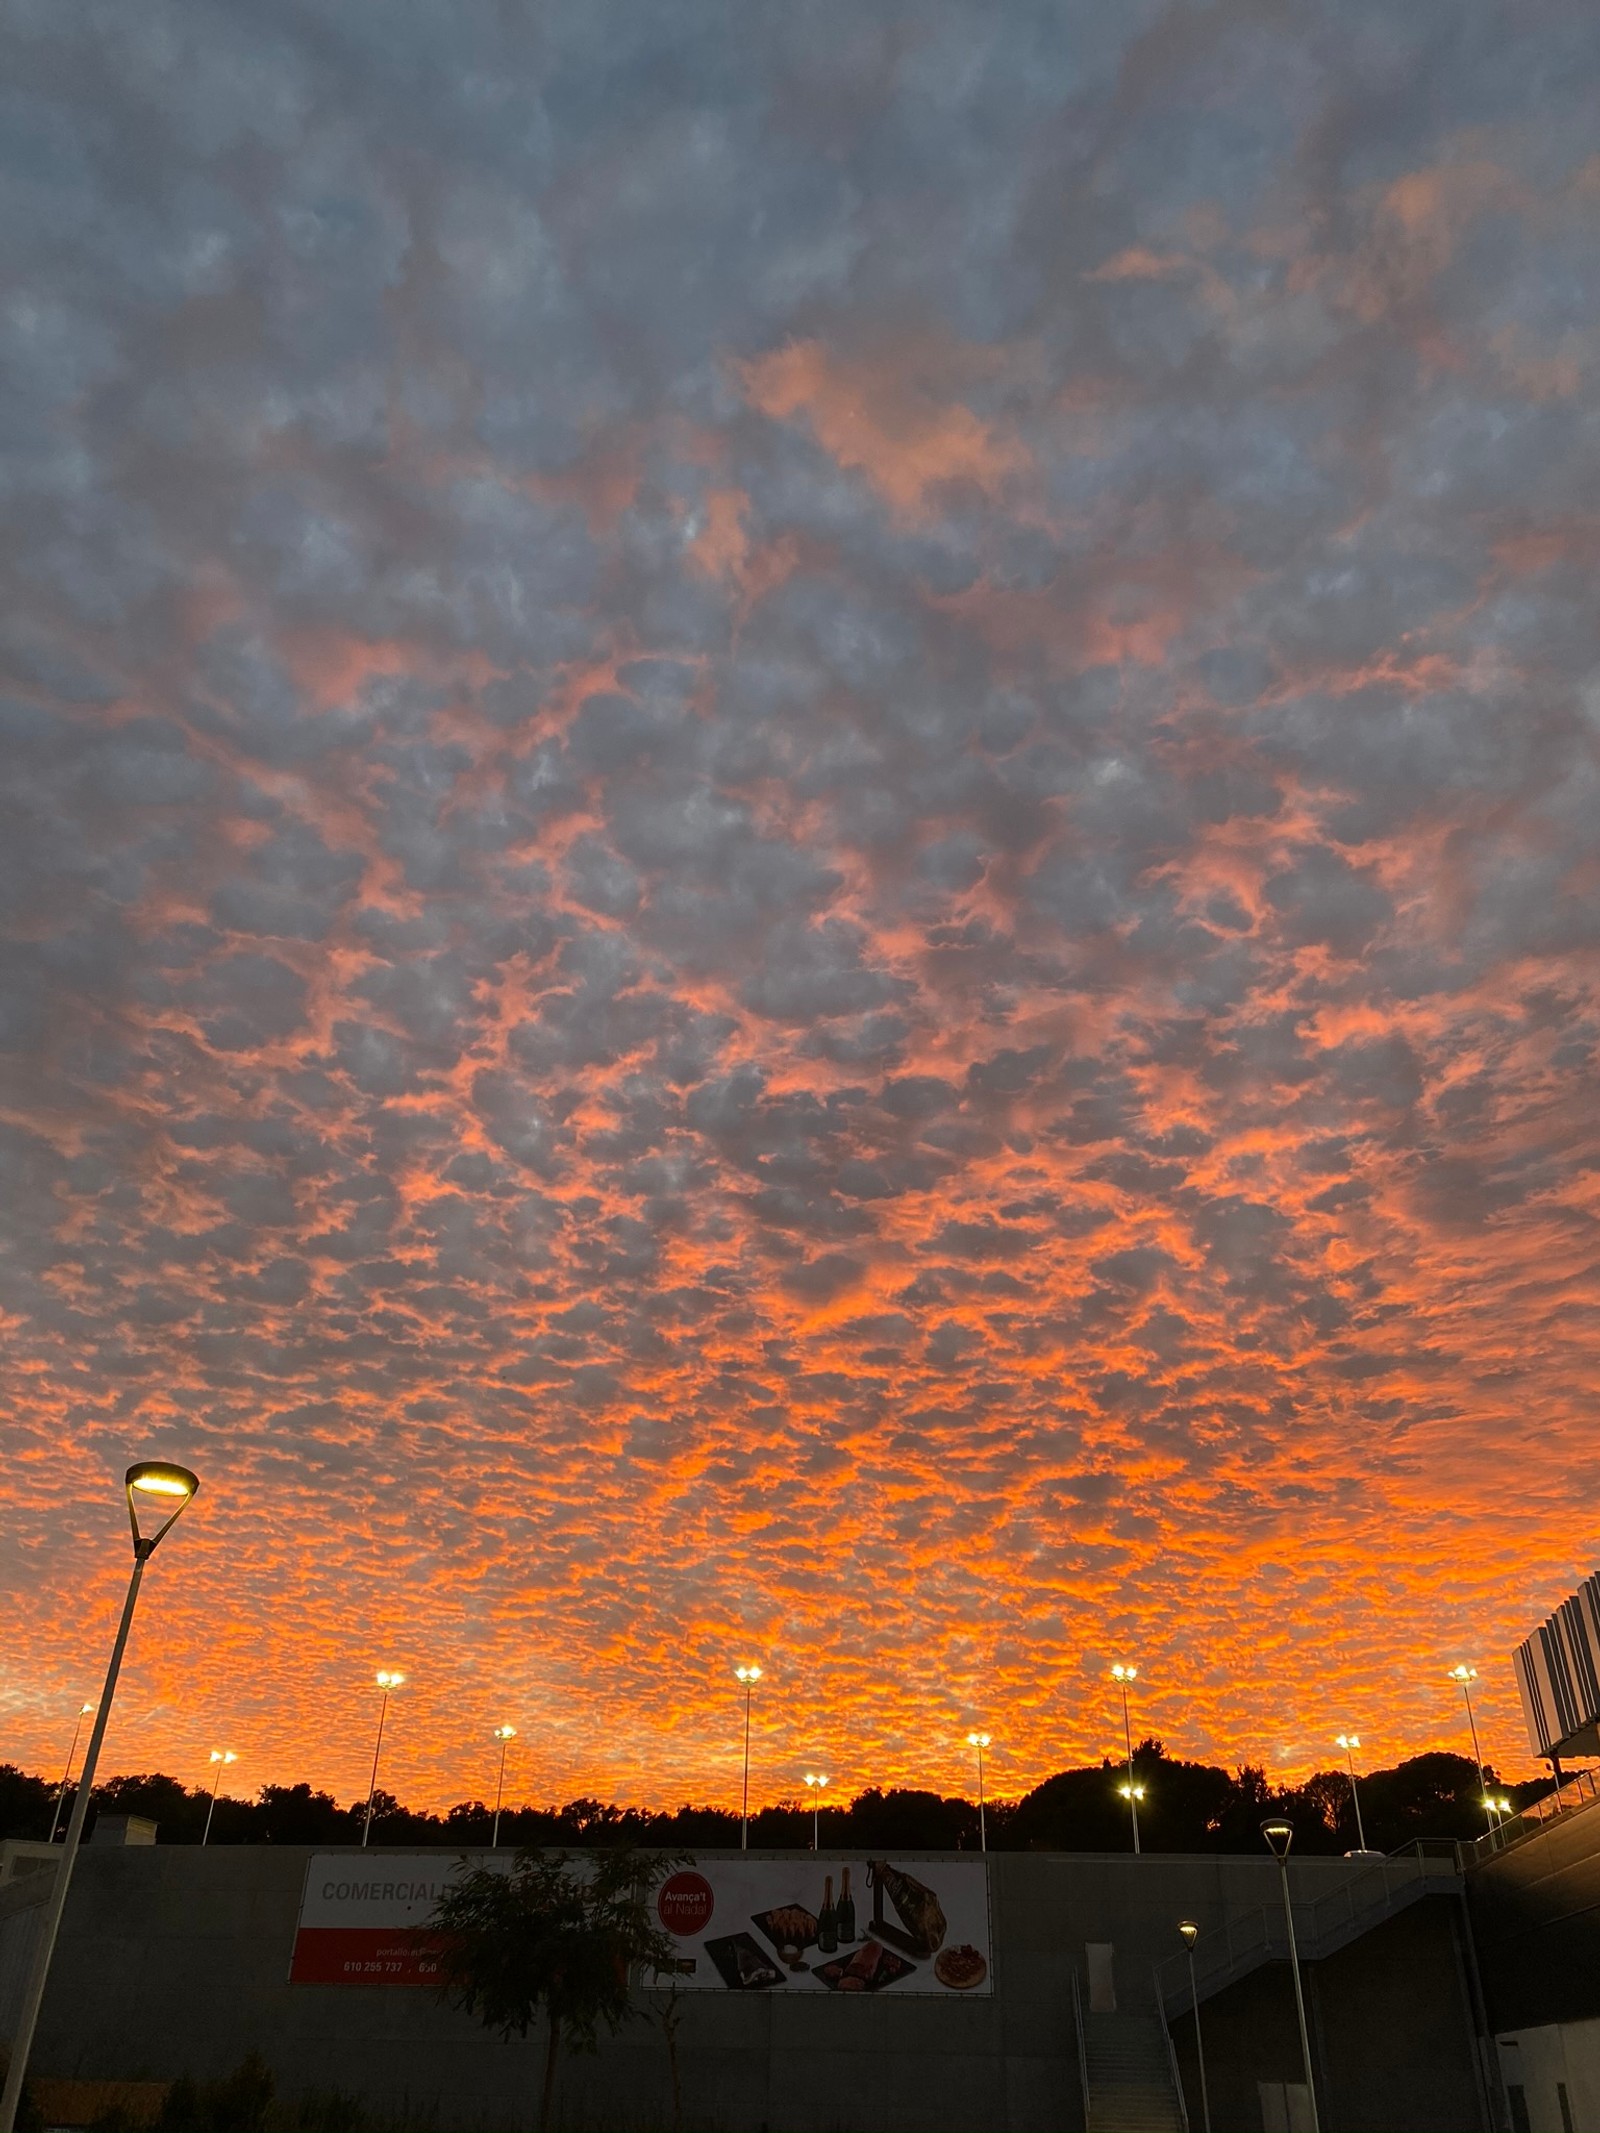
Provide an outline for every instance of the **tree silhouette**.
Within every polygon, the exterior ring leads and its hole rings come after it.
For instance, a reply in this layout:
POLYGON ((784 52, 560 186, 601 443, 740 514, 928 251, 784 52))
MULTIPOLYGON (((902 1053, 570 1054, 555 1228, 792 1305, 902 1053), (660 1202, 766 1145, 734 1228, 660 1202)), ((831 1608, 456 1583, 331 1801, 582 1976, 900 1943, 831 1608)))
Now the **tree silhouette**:
POLYGON ((549 2027, 538 2125, 548 2128, 561 2046, 593 2051, 602 2022, 613 2034, 635 2011, 629 2000, 630 1970, 638 1964, 651 1978, 669 1972, 677 1954, 674 1939, 651 1920, 649 1896, 676 1860, 623 1846, 592 1851, 576 1860, 563 1852, 519 1851, 508 1871, 484 1867, 465 1874, 442 1897, 430 1922, 441 1937, 440 1962, 443 1995, 503 2035, 525 2035, 542 2012, 549 2027))

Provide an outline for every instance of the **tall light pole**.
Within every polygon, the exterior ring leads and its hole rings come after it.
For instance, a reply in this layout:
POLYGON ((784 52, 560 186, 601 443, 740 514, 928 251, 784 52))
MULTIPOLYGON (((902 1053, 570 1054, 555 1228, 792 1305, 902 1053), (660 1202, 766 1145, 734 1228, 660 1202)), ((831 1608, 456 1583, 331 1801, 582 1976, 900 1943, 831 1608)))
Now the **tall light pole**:
POLYGON ((1470 1693, 1471 1684, 1478 1678, 1476 1670, 1464 1664, 1459 1664, 1450 1671, 1450 1677, 1461 1687, 1465 1702, 1476 1765, 1480 1783, 1480 1797, 1492 1829, 1496 1821, 1495 1808, 1488 1795, 1487 1781, 1476 1729, 1470 1693))
POLYGON ((814 1852, 819 1850, 819 1816, 822 1791, 829 1782, 828 1774, 807 1772, 803 1778, 808 1790, 813 1790, 813 1835, 812 1848, 814 1852))
POLYGON ((202 1847, 207 1846, 221 1777, 225 1768, 239 1759, 234 1751, 226 1751, 213 1749, 210 1753, 209 1761, 215 1768, 210 1800, 202 1838, 202 1847))
POLYGON ((1211 2126, 1197 1987, 1194 1966, 1194 1946, 1200 1931, 1197 1922, 1185 1920, 1179 1924, 1178 1931, 1187 1951, 1193 2017, 1202 2104, 1203 2133, 1211 2133, 1211 2126))
POLYGON ((134 1564, 111 1657, 85 1755, 63 1849, 44 1908, 30 1976, 17 2019, 6 2082, 0 2098, 0 2133, 13 2133, 49 1969, 88 1809, 93 1779, 110 1712, 144 1568, 162 1537, 198 1490, 198 1478, 188 1469, 167 1463, 143 1461, 126 1469, 125 1490, 132 1532, 134 1564))
POLYGON ((369 1842, 387 1705, 390 1695, 403 1684, 406 1678, 403 1673, 391 1670, 379 1670, 374 1677, 382 1693, 380 1710, 362 1838, 362 1847, 366 1848, 369 1842))
POLYGON ((82 1718, 94 1710, 95 1706, 85 1702, 80 1708, 75 1725, 63 1779, 57 1793, 48 1842, 54 1843, 76 1752, 77 1744, 81 1731, 82 1718))
POLYGON ((1346 1751, 1349 1776, 1352 1793, 1359 1849, 1365 1853, 1366 1847, 1359 1798, 1359 1794, 1353 1760, 1353 1752, 1361 1746, 1360 1737, 1353 1734, 1342 1734, 1336 1737, 1336 1744, 1346 1751))
POLYGON ((762 1677, 762 1670, 757 1664, 740 1665, 735 1670, 735 1677, 745 1688, 742 1812, 741 1817, 741 1849, 748 1849, 749 1818, 748 1813, 749 1761, 751 1718, 751 1697, 754 1683, 762 1677))
POLYGON ((990 1745, 991 1737, 987 1732, 973 1731, 967 1735, 968 1744, 974 1746, 977 1752, 980 1820, 980 1850, 986 1853, 986 1822, 984 1768, 984 1750, 990 1745))
POLYGON ((1123 1789, 1129 1801, 1132 1826, 1132 1843, 1134 1854, 1139 1854, 1141 1849, 1137 1805, 1142 1790, 1135 1783, 1128 1692, 1129 1686, 1137 1677, 1137 1670, 1135 1666, 1118 1663, 1111 1667, 1111 1676, 1120 1686, 1124 1723, 1127 1769, 1127 1781, 1123 1789))
POLYGON ((507 1752, 510 1740, 516 1737, 516 1729, 507 1723, 495 1729, 494 1737, 501 1743, 495 1802, 491 1848, 497 1848, 502 1806, 503 1788, 507 1752))
POLYGON ((1295 1932, 1288 1869, 1288 1855, 1293 1836, 1292 1824, 1282 1817, 1271 1817, 1261 1823, 1262 1833, 1277 1859, 1280 1871, 1291 1967, 1297 2011, 1310 2119, 1309 2133, 1320 2133, 1309 2036, 1295 1932))

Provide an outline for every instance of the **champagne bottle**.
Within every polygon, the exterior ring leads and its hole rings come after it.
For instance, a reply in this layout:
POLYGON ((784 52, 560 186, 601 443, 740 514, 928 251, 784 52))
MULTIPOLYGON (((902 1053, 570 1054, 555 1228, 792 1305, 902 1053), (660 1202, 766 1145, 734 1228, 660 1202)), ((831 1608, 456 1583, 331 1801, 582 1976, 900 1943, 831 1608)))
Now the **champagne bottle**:
POLYGON ((847 1865, 841 1871, 841 1883, 839 1899, 835 1914, 835 1921, 837 1940, 842 1946, 852 1943, 857 1939, 855 1906, 850 1887, 850 1871, 847 1865))
POLYGON ((838 1946, 837 1918, 833 1901, 833 1880, 831 1875, 826 1877, 824 1903, 818 1920, 817 1945, 820 1952, 826 1955, 834 1953, 838 1946))

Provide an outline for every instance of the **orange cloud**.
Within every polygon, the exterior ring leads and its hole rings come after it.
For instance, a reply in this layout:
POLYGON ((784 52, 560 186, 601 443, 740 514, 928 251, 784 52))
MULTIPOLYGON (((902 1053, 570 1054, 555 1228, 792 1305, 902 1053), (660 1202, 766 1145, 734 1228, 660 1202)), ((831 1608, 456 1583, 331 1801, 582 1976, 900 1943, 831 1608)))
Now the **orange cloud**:
POLYGON ((933 493, 948 484, 969 483, 992 497, 1028 470, 1031 461, 1019 441, 980 419, 962 401, 941 401, 915 383, 916 366, 891 357, 851 360, 833 355, 820 341, 796 342, 739 366, 748 400, 774 420, 791 421, 803 414, 822 448, 842 467, 862 472, 901 520, 913 522, 925 516, 933 493))

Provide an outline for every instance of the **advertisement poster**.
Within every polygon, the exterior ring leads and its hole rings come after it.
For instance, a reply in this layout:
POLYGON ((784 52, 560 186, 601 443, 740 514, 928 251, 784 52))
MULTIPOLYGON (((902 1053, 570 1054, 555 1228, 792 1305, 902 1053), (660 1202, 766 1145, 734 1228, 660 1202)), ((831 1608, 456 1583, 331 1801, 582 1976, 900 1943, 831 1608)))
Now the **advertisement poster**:
POLYGON ((657 1918, 680 1944, 676 1979, 681 1990, 988 1996, 993 1990, 987 1868, 983 1859, 847 1859, 804 1853, 783 1857, 702 1860, 672 1873, 654 1895, 657 1918))
POLYGON ((509 1870, 513 1856, 509 1851, 465 1856, 441 1849, 407 1854, 345 1852, 313 1856, 308 1866, 289 1974, 290 1983, 329 1984, 437 1985, 437 1942, 425 1926, 445 1888, 464 1871, 494 1862, 509 1870))
MULTIPOLYGON (((846 1858, 800 1853, 773 1857, 708 1858, 675 1868, 651 1897, 655 1917, 676 1943, 675 1981, 679 1990, 988 1996, 993 1990, 987 1867, 983 1859, 846 1858)), ((292 1984, 437 1986, 438 1942, 427 1924, 443 1892, 461 1873, 488 1864, 509 1872, 515 1856, 509 1851, 462 1854, 438 1850, 403 1854, 345 1852, 314 1855, 308 1866, 289 1972, 292 1984)))

